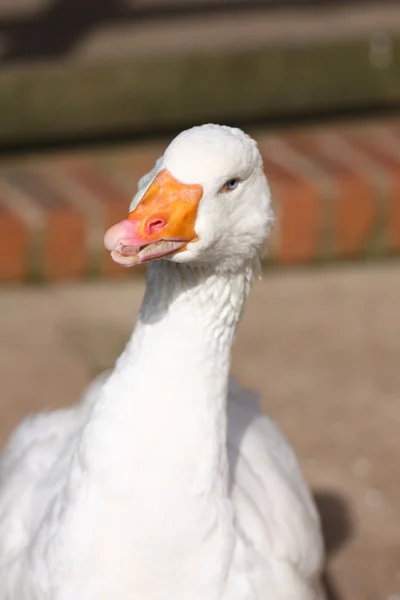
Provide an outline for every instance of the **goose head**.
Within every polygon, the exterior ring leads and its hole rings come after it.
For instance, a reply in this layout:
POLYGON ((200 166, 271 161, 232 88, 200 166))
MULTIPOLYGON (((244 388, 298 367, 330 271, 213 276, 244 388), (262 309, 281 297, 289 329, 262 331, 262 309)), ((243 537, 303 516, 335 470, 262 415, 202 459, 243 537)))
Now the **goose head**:
POLYGON ((170 144, 151 172, 139 181, 139 190, 132 201, 127 218, 109 229, 106 233, 104 242, 114 261, 124 266, 131 266, 162 258, 175 262, 211 264, 223 269, 232 270, 256 256, 267 236, 272 220, 270 192, 263 170, 263 162, 255 141, 238 128, 210 124, 195 127, 180 133, 170 144))

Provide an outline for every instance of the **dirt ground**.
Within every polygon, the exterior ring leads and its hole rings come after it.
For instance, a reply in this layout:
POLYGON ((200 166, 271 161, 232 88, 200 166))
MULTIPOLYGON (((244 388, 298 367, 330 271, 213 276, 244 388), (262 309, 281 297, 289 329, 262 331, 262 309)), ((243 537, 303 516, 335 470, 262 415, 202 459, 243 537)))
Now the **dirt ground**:
MULTIPOLYGON (((280 424, 293 443, 316 496, 322 514, 329 557, 329 581, 332 598, 343 600, 400 600, 400 262, 387 264, 337 267, 314 270, 267 272, 262 283, 256 285, 241 327, 234 354, 233 372, 243 383, 261 391, 265 408, 280 424)), ((129 334, 143 291, 143 282, 134 278, 130 281, 91 283, 45 287, 2 287, 0 293, 0 444, 26 413, 43 408, 56 407, 75 401, 94 373, 111 364, 129 334)))

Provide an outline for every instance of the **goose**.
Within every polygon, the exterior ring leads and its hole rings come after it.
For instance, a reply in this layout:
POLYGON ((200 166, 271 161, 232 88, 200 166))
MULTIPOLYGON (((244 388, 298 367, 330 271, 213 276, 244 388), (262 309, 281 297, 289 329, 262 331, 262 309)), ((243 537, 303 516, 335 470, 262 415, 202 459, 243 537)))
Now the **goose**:
POLYGON ((178 134, 149 173, 140 180, 126 219, 107 230, 104 245, 116 262, 126 267, 148 263, 145 296, 131 337, 113 370, 93 381, 77 406, 30 417, 17 428, 2 455, 0 467, 0 599, 5 600, 322 600, 325 596, 321 582, 324 554, 319 517, 294 452, 277 425, 260 411, 258 396, 229 378, 231 351, 236 329, 258 267, 260 253, 273 221, 269 188, 256 142, 239 129, 207 123, 178 134))

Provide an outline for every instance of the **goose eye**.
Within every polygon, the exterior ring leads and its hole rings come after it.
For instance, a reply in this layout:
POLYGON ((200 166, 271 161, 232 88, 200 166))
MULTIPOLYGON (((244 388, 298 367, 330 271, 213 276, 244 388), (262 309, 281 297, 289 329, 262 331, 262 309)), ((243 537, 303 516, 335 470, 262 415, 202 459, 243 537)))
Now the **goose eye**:
POLYGON ((233 178, 229 180, 222 186, 221 191, 222 192, 228 192, 233 190, 236 189, 240 181, 238 178, 233 178))

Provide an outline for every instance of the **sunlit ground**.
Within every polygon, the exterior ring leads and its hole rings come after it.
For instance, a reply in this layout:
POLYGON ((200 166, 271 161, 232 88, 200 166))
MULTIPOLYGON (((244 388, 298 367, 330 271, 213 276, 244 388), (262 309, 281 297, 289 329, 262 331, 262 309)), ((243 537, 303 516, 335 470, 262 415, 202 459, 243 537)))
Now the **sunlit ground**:
MULTIPOLYGON (((400 519, 400 484, 398 466, 400 451, 400 291, 399 262, 366 266, 348 266, 286 272, 266 272, 263 282, 255 286, 236 344, 233 371, 242 382, 261 391, 264 408, 277 419, 294 444, 319 503, 326 531, 332 582, 342 600, 370 600, 385 599, 400 593, 400 548, 398 530, 400 519)), ((3 287, 0 294, 0 377, 2 394, 0 409, 1 436, 2 440, 27 412, 44 408, 57 407, 75 401, 94 373, 111 365, 129 335, 143 290, 143 280, 134 277, 131 281, 75 284, 50 287, 3 287)))

